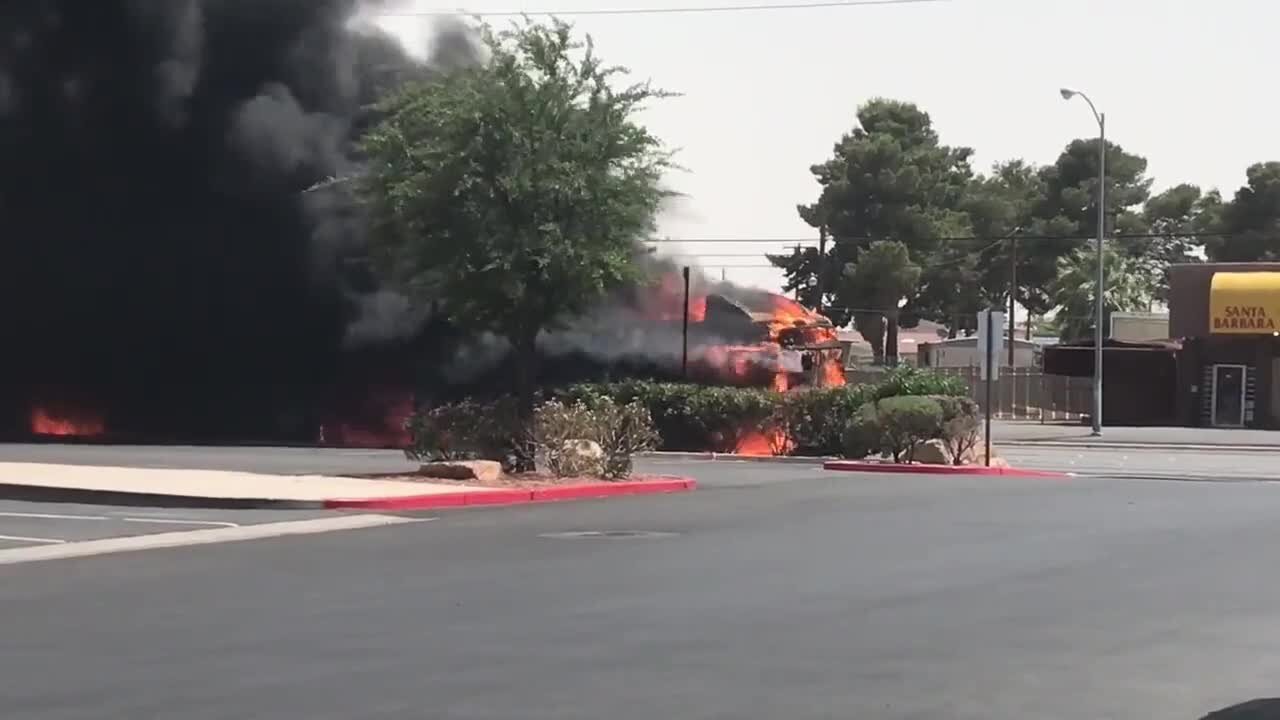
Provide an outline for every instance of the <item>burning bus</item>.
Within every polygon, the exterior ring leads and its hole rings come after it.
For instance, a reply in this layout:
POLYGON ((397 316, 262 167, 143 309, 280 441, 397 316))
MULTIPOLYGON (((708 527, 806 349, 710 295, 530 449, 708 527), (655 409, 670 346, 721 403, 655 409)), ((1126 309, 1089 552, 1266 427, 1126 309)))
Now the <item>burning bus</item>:
POLYGON ((841 350, 834 327, 828 319, 787 298, 773 294, 762 293, 752 298, 736 300, 720 294, 709 294, 699 305, 702 311, 696 322, 700 332, 694 333, 695 318, 691 316, 691 347, 690 352, 691 374, 699 380, 768 387, 781 391, 799 387, 822 387, 845 384, 841 350), (702 341, 695 345, 692 341, 695 337, 702 341))
POLYGON ((704 383, 765 387, 783 391, 800 387, 824 387, 844 384, 842 349, 835 326, 826 318, 791 299, 766 291, 698 281, 690 290, 687 309, 688 329, 684 331, 686 311, 683 284, 679 274, 661 274, 654 283, 636 287, 614 304, 575 324, 572 328, 547 339, 553 355, 558 347, 604 360, 645 361, 673 378, 687 361, 687 378, 704 383))

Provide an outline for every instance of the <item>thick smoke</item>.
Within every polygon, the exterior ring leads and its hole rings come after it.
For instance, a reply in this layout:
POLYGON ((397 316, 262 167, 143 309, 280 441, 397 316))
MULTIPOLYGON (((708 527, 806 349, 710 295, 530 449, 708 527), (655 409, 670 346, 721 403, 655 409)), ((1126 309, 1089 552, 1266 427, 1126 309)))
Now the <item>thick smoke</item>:
MULTIPOLYGON (((538 348, 546 366, 577 357, 603 368, 622 367, 630 371, 674 374, 680 371, 683 353, 683 329, 681 321, 683 293, 682 267, 669 260, 642 254, 640 261, 642 276, 649 279, 636 286, 621 289, 580 317, 563 319, 556 327, 543 332, 538 339, 538 348)), ((448 382, 466 385, 501 370, 501 364, 508 356, 511 346, 504 338, 488 333, 470 339, 459 348, 441 371, 448 382)), ((770 292, 711 279, 699 268, 691 267, 690 294, 692 298, 720 295, 745 307, 758 309, 769 307, 770 292)), ((733 345, 742 343, 741 336, 696 323, 691 334, 690 356, 696 358, 701 349, 713 345, 733 345)))
MULTIPOLYGON (((352 29, 351 17, 369 4, 346 0, 4 0, 0 11, 0 324, 5 339, 0 357, 0 429, 23 426, 29 402, 71 402, 110 408, 112 426, 147 432, 167 423, 193 431, 255 419, 263 427, 277 427, 279 408, 305 413, 306 399, 336 381, 346 350, 412 332, 420 323, 399 300, 378 289, 364 261, 359 212, 342 183, 303 192, 359 167, 350 142, 371 120, 369 103, 405 78, 430 72, 386 35, 352 29)), ((452 26, 434 50, 440 66, 472 62, 476 49, 452 26)))

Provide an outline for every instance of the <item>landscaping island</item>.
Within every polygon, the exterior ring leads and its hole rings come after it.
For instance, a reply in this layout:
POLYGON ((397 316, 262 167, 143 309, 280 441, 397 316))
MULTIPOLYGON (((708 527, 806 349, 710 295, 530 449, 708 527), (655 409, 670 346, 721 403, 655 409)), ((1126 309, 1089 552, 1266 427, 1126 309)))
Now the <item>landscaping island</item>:
MULTIPOLYGON (((978 407, 965 384, 954 377, 911 368, 892 369, 877 383, 778 392, 768 389, 634 380, 543 389, 532 413, 521 413, 511 396, 439 404, 416 413, 407 424, 412 440, 407 456, 423 464, 423 478, 515 487, 595 481, 624 482, 631 478, 633 455, 649 451, 706 452, 879 461, 900 465, 987 466, 978 407)), ((993 451, 990 466, 1008 466, 993 451)))

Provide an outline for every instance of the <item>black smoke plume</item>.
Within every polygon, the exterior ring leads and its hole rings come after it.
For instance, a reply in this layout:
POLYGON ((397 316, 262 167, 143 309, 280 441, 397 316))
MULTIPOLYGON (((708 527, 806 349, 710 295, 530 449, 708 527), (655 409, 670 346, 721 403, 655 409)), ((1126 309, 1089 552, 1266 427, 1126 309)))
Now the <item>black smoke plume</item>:
MULTIPOLYGON (((350 29, 359 0, 5 0, 0 5, 0 393, 0 432, 25 432, 32 404, 86 405, 105 412, 110 430, 146 436, 256 438, 312 435, 323 398, 337 387, 369 382, 351 359, 378 342, 386 349, 386 340, 411 335, 422 326, 396 298, 379 289, 364 263, 359 214, 342 183, 324 185, 358 167, 351 140, 372 120, 369 103, 405 78, 428 72, 387 36, 350 29)), ((472 46, 452 27, 440 48, 442 64, 471 61, 472 46)))

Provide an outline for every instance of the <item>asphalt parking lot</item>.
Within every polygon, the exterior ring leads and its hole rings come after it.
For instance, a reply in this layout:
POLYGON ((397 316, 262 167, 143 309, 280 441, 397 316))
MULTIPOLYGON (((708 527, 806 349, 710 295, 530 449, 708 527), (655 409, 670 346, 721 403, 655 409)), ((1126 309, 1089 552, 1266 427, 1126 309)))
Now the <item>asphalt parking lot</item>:
POLYGON ((216 528, 227 528, 329 516, 333 512, 279 511, 234 511, 156 508, 0 501, 0 550, 15 548, 55 545, 108 538, 158 534, 216 528))

